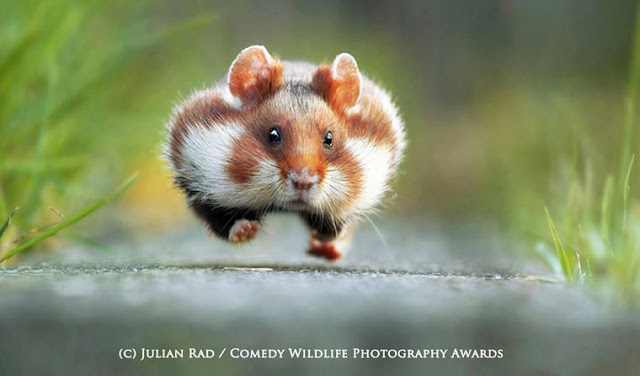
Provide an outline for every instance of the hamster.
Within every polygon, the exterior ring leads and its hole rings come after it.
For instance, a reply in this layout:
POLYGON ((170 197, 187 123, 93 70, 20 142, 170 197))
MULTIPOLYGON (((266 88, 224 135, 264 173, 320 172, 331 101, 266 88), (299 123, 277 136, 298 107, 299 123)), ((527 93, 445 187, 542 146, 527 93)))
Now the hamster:
POLYGON ((375 209, 387 191, 402 159, 406 143, 404 125, 388 93, 361 73, 355 59, 348 53, 339 54, 329 66, 276 59, 262 46, 250 46, 239 53, 225 77, 211 87, 196 92, 173 110, 164 147, 164 154, 174 175, 174 183, 184 192, 188 204, 213 236, 234 243, 245 243, 255 238, 265 215, 272 212, 297 212, 311 231, 308 254, 336 261, 347 251, 354 230, 359 220, 375 209))

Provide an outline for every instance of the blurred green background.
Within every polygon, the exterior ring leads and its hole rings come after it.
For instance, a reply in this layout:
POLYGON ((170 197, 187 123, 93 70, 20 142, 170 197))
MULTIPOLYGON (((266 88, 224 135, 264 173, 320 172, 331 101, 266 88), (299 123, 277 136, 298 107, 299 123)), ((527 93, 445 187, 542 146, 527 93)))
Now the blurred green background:
POLYGON ((632 155, 638 148, 634 71, 636 2, 623 0, 612 2, 593 0, 533 1, 520 0, 468 1, 421 0, 389 1, 145 1, 61 0, 53 1, 2 1, 0 7, 0 218, 5 219, 16 205, 21 208, 2 240, 5 250, 24 232, 56 221, 104 195, 135 170, 140 178, 121 201, 97 213, 66 234, 66 240, 88 241, 87 236, 128 232, 150 234, 177 227, 190 216, 157 156, 171 107, 194 90, 205 87, 222 75, 241 48, 260 43, 280 58, 327 62, 344 50, 355 56, 361 69, 391 91, 402 112, 408 131, 409 147, 392 203, 385 212, 390 216, 428 216, 444 221, 472 220, 500 223, 506 232, 514 232, 571 281, 583 281, 592 275, 615 276, 626 290, 637 291, 640 238, 637 167, 629 170, 632 155), (554 245, 544 208, 548 206, 561 242, 554 245))

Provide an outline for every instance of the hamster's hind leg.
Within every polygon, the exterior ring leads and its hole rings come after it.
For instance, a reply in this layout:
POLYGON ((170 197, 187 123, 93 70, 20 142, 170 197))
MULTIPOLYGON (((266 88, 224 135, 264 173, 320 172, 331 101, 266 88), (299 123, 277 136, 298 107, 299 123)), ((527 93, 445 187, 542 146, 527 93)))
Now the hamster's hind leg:
POLYGON ((303 219, 311 229, 311 233, 308 253, 313 256, 324 258, 331 261, 335 261, 341 258, 350 248, 352 235, 356 226, 355 222, 349 222, 345 224, 339 224, 313 216, 307 215, 303 215, 303 219))

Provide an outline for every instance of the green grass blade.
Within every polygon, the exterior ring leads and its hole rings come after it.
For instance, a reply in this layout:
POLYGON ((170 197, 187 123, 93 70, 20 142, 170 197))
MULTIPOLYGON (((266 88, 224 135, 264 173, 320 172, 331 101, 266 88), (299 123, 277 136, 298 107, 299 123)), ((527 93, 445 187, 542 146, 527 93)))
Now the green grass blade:
MULTIPOLYGON (((46 158, 46 146, 45 141, 50 125, 51 104, 57 79, 57 70, 54 63, 50 63, 47 76, 47 91, 45 101, 45 107, 42 114, 42 118, 39 124, 36 140, 36 150, 35 161, 36 166, 41 165, 46 158)), ((28 222, 32 220, 36 212, 42 197, 41 191, 46 181, 46 175, 48 171, 41 168, 37 168, 32 171, 31 175, 32 185, 26 200, 28 204, 25 211, 25 217, 28 222)))
POLYGON ((607 248, 608 248, 611 253, 612 251, 610 232, 612 217, 612 204, 614 196, 614 185, 612 176, 608 176, 605 185, 605 187, 601 205, 601 234, 607 248))
POLYGON ((571 264, 566 251, 562 243, 558 234, 554 223, 547 207, 545 207, 545 211, 548 223, 552 236, 556 250, 558 258, 560 261, 564 275, 570 283, 574 283, 573 271, 571 267, 571 264))
POLYGON ((592 277, 592 272, 591 265, 589 259, 590 258, 585 258, 587 267, 586 274, 586 278, 588 279, 592 277))
POLYGON ((635 154, 633 154, 630 161, 626 176, 624 180, 623 187, 623 222, 622 230, 624 231, 626 228, 626 224, 627 214, 629 206, 629 202, 630 180, 631 172, 633 164, 635 158, 635 154))
POLYGON ((4 217, 6 215, 7 207, 5 196, 2 186, 0 186, 0 218, 4 217))
POLYGON ((16 207, 8 217, 0 229, 0 240, 9 226, 11 222, 11 221, 18 211, 20 207, 16 207))
POLYGON ((52 3, 39 3, 30 18, 30 23, 12 45, 5 45, 4 55, 0 63, 0 89, 2 86, 3 80, 7 80, 9 77, 8 73, 18 67, 24 56, 28 54, 30 45, 37 39, 39 30, 44 16, 50 11, 52 3))
POLYGON ((88 206, 69 218, 53 226, 11 249, 0 258, 0 263, 29 248, 43 240, 56 234, 60 231, 76 223, 97 210, 123 193, 129 188, 131 187, 137 178, 137 176, 135 175, 123 183, 123 184, 110 194, 88 206))

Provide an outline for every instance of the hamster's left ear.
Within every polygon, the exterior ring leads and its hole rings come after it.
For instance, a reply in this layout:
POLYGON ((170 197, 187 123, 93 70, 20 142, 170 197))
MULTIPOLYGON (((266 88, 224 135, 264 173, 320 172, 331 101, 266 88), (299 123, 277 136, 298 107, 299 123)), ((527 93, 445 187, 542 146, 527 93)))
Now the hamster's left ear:
POLYGON ((361 90, 361 76, 355 59, 349 53, 342 53, 335 58, 331 66, 320 66, 313 76, 312 85, 313 89, 325 99, 333 109, 339 113, 344 113, 356 105, 360 96, 361 90))
POLYGON ((249 105, 257 103, 263 99, 272 91, 283 85, 283 77, 282 66, 280 62, 272 57, 264 46, 255 45, 246 48, 241 51, 230 67, 229 72, 228 80, 230 92, 241 100, 243 105, 249 105))

